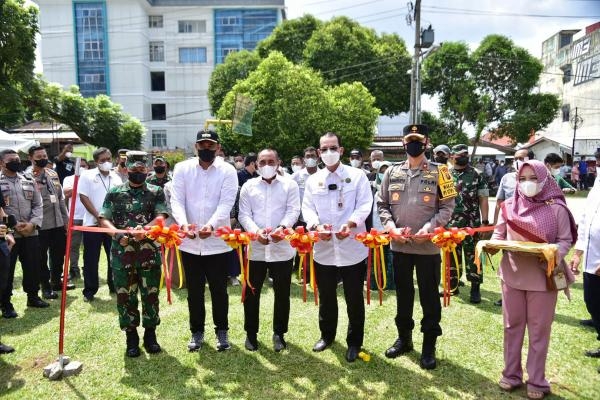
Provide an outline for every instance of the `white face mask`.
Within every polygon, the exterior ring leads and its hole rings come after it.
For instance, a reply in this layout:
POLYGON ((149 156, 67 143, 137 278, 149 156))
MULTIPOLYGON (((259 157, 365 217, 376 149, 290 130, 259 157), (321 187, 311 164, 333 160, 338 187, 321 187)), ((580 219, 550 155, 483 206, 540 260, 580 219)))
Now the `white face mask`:
POLYGON ((361 160, 353 159, 351 160, 350 161, 350 165, 355 168, 360 168, 362 164, 361 160))
POLYGON ((66 152, 65 155, 66 158, 70 158, 72 155, 72 153, 70 152, 66 152))
POLYGON ((327 152, 321 153, 321 158, 325 165, 329 167, 334 165, 339 162, 340 157, 340 153, 336 151, 327 150, 327 152))
POLYGON ((377 160, 371 162, 371 165, 374 171, 378 171, 381 164, 381 161, 377 160))
POLYGON ((305 163, 305 166, 308 168, 313 168, 317 166, 317 160, 313 158, 306 158, 304 159, 305 163))
POLYGON ((525 162, 529 160, 528 157, 525 157, 524 160, 515 160, 515 161, 514 165, 516 170, 518 171, 523 164, 525 162))
POLYGON ((260 168, 259 166, 258 171, 261 176, 266 179, 269 179, 273 177, 277 174, 277 167, 275 166, 266 165, 261 167, 260 168))
POLYGON ((236 162, 235 163, 235 168, 238 170, 240 170, 244 168, 244 162, 240 161, 236 162))
POLYGON ((552 176, 558 176, 560 173, 560 168, 554 168, 556 169, 551 169, 551 172, 552 176))
POLYGON ((302 170, 302 166, 300 165, 292 165, 291 168, 294 173, 299 171, 302 170))
POLYGON ((113 163, 108 161, 100 164, 98 164, 98 166, 99 170, 104 171, 106 172, 111 170, 113 166, 112 164, 113 163))
POLYGON ((521 181, 523 182, 519 182, 519 188, 522 194, 523 194, 528 197, 533 197, 537 195, 541 190, 542 189, 542 185, 532 181, 521 181))

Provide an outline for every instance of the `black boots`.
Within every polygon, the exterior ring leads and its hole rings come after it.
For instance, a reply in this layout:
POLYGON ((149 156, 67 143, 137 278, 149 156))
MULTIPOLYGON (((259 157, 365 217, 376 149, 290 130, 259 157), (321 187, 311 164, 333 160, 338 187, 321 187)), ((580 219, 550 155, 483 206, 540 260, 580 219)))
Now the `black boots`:
POLYGON ((429 370, 435 369, 437 365, 435 354, 435 348, 437 337, 429 334, 425 334, 423 339, 422 354, 421 352, 420 364, 421 368, 429 370))
POLYGON ((479 282, 472 282, 472 284, 470 294, 470 302, 474 304, 478 304, 481 303, 480 284, 479 282))
POLYGON ((136 328, 129 328, 126 332, 126 357, 140 357, 139 341, 139 337, 136 328))
POLYGON ((161 352, 161 348, 157 341, 155 328, 146 328, 144 333, 143 344, 146 351, 150 354, 155 354, 161 352))
POLYGON ((401 355, 409 352, 413 350, 412 333, 413 332, 401 333, 392 346, 385 351, 385 356, 388 358, 395 358, 401 355))

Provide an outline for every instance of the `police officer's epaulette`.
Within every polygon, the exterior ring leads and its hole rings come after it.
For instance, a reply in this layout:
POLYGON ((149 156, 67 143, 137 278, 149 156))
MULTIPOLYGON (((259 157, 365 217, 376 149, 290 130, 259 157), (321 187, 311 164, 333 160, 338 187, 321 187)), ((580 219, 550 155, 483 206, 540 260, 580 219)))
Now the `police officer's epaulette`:
POLYGON ((58 175, 56 171, 50 168, 45 168, 44 170, 47 175, 52 178, 58 178, 58 175))
POLYGON ((17 173, 17 175, 19 175, 23 178, 27 180, 35 181, 35 178, 32 173, 33 172, 23 172, 21 173, 17 173))

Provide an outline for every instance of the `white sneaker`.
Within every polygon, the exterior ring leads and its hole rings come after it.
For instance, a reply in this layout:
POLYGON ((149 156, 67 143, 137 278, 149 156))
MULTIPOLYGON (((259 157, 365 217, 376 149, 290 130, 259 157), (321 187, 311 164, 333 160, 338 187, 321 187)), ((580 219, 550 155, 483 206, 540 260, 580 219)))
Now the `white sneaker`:
POLYGON ((236 278, 238 277, 229 277, 231 286, 238 286, 240 285, 240 281, 236 278))

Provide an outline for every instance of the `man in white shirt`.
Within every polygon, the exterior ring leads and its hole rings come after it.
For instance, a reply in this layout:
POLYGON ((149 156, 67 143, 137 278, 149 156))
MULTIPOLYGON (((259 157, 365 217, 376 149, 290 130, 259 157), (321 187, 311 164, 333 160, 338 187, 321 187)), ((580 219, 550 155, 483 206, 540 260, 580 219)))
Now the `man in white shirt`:
MULTIPOLYGON (((317 151, 314 147, 310 146, 305 149, 303 153, 304 157, 303 159, 303 163, 305 167, 298 171, 294 172, 290 177, 298 184, 300 204, 302 204, 305 186, 306 182, 308 178, 319 170, 318 165, 318 156, 317 151)), ((302 215, 300 214, 298 222, 298 225, 306 226, 303 221, 302 215)))
MULTIPOLYGON (((87 171, 80 176, 78 191, 81 202, 86 209, 83 219, 83 226, 99 226, 98 219, 107 192, 113 187, 121 184, 122 182, 118 175, 112 170, 112 156, 110 150, 104 147, 100 147, 93 152, 93 158, 98 167, 87 171)), ((110 293, 115 293, 112 277, 112 270, 110 262, 111 237, 105 233, 91 232, 83 232, 82 239, 84 247, 83 255, 84 263, 83 269, 84 285, 83 293, 85 302, 92 302, 99 288, 98 269, 101 248, 103 247, 106 255, 107 263, 107 281, 110 293)))
MULTIPOLYGON (((571 259, 570 264, 571 270, 578 275, 581 260, 584 259, 583 287, 584 291, 584 300, 588 311, 591 316, 591 326, 595 328, 597 335, 597 340, 600 340, 600 241, 596 238, 600 237, 600 177, 597 177, 593 186, 586 200, 578 226, 578 236, 577 241, 574 247, 575 251, 571 259)), ((587 356, 595 358, 600 358, 600 345, 597 349, 585 351, 587 356)), ((600 163, 600 148, 595 154, 597 163, 600 163)), ((587 320, 582 320, 582 322, 587 322, 587 320)))
POLYGON ((250 257, 249 280, 254 290, 248 286, 246 287, 244 304, 244 328, 247 333, 245 345, 247 350, 254 351, 258 349, 257 335, 259 327, 260 294, 267 272, 273 280, 273 288, 275 293, 273 319, 273 349, 278 352, 286 348, 284 336, 288 329, 290 306, 290 289, 293 264, 294 250, 281 236, 285 228, 291 228, 297 220, 300 210, 300 205, 297 182, 285 178, 277 174, 277 154, 275 150, 265 149, 258 154, 257 164, 260 177, 251 179, 241 188, 239 204, 239 221, 246 231, 257 233, 259 242, 253 246, 250 257))
MULTIPOLYGON (((82 278, 79 266, 80 247, 81 245, 83 233, 80 231, 74 230, 71 234, 70 263, 69 270, 69 279, 73 280, 82 278)), ((77 196, 75 202, 75 208, 73 220, 73 226, 80 226, 83 224, 83 220, 86 210, 81 201, 79 196, 77 196)), ((75 175, 71 175, 64 178, 63 185, 63 189, 65 200, 67 203, 67 208, 70 208, 75 175)), ((80 164, 81 174, 89 168, 86 160, 81 159, 80 164)))
POLYGON ((214 229, 224 226, 230 226, 230 212, 237 196, 238 182, 235 168, 220 158, 216 158, 216 153, 220 148, 218 135, 214 132, 200 130, 197 135, 196 148, 199 156, 178 163, 175 167, 171 192, 171 202, 172 216, 183 229, 189 232, 180 247, 186 280, 192 337, 187 347, 191 351, 199 350, 204 340, 205 311, 204 296, 205 283, 208 282, 212 303, 212 312, 217 338, 217 350, 222 351, 230 349, 228 338, 228 316, 227 267, 228 253, 231 249, 224 241, 214 235, 214 229))
POLYGON ((372 194, 366 174, 362 170, 341 164, 339 160, 344 151, 337 134, 329 132, 321 137, 319 154, 326 167, 307 179, 302 208, 302 212, 308 227, 318 232, 321 239, 314 247, 314 256, 319 296, 319 326, 322 336, 313 347, 313 351, 318 352, 323 351, 333 343, 336 335, 338 316, 338 309, 336 292, 338 274, 342 278, 349 322, 346 340, 348 347, 346 358, 349 362, 355 361, 363 343, 365 314, 363 294, 363 287, 365 272, 365 261, 369 250, 355 241, 350 235, 366 231, 365 220, 371 211, 372 203, 372 194))

